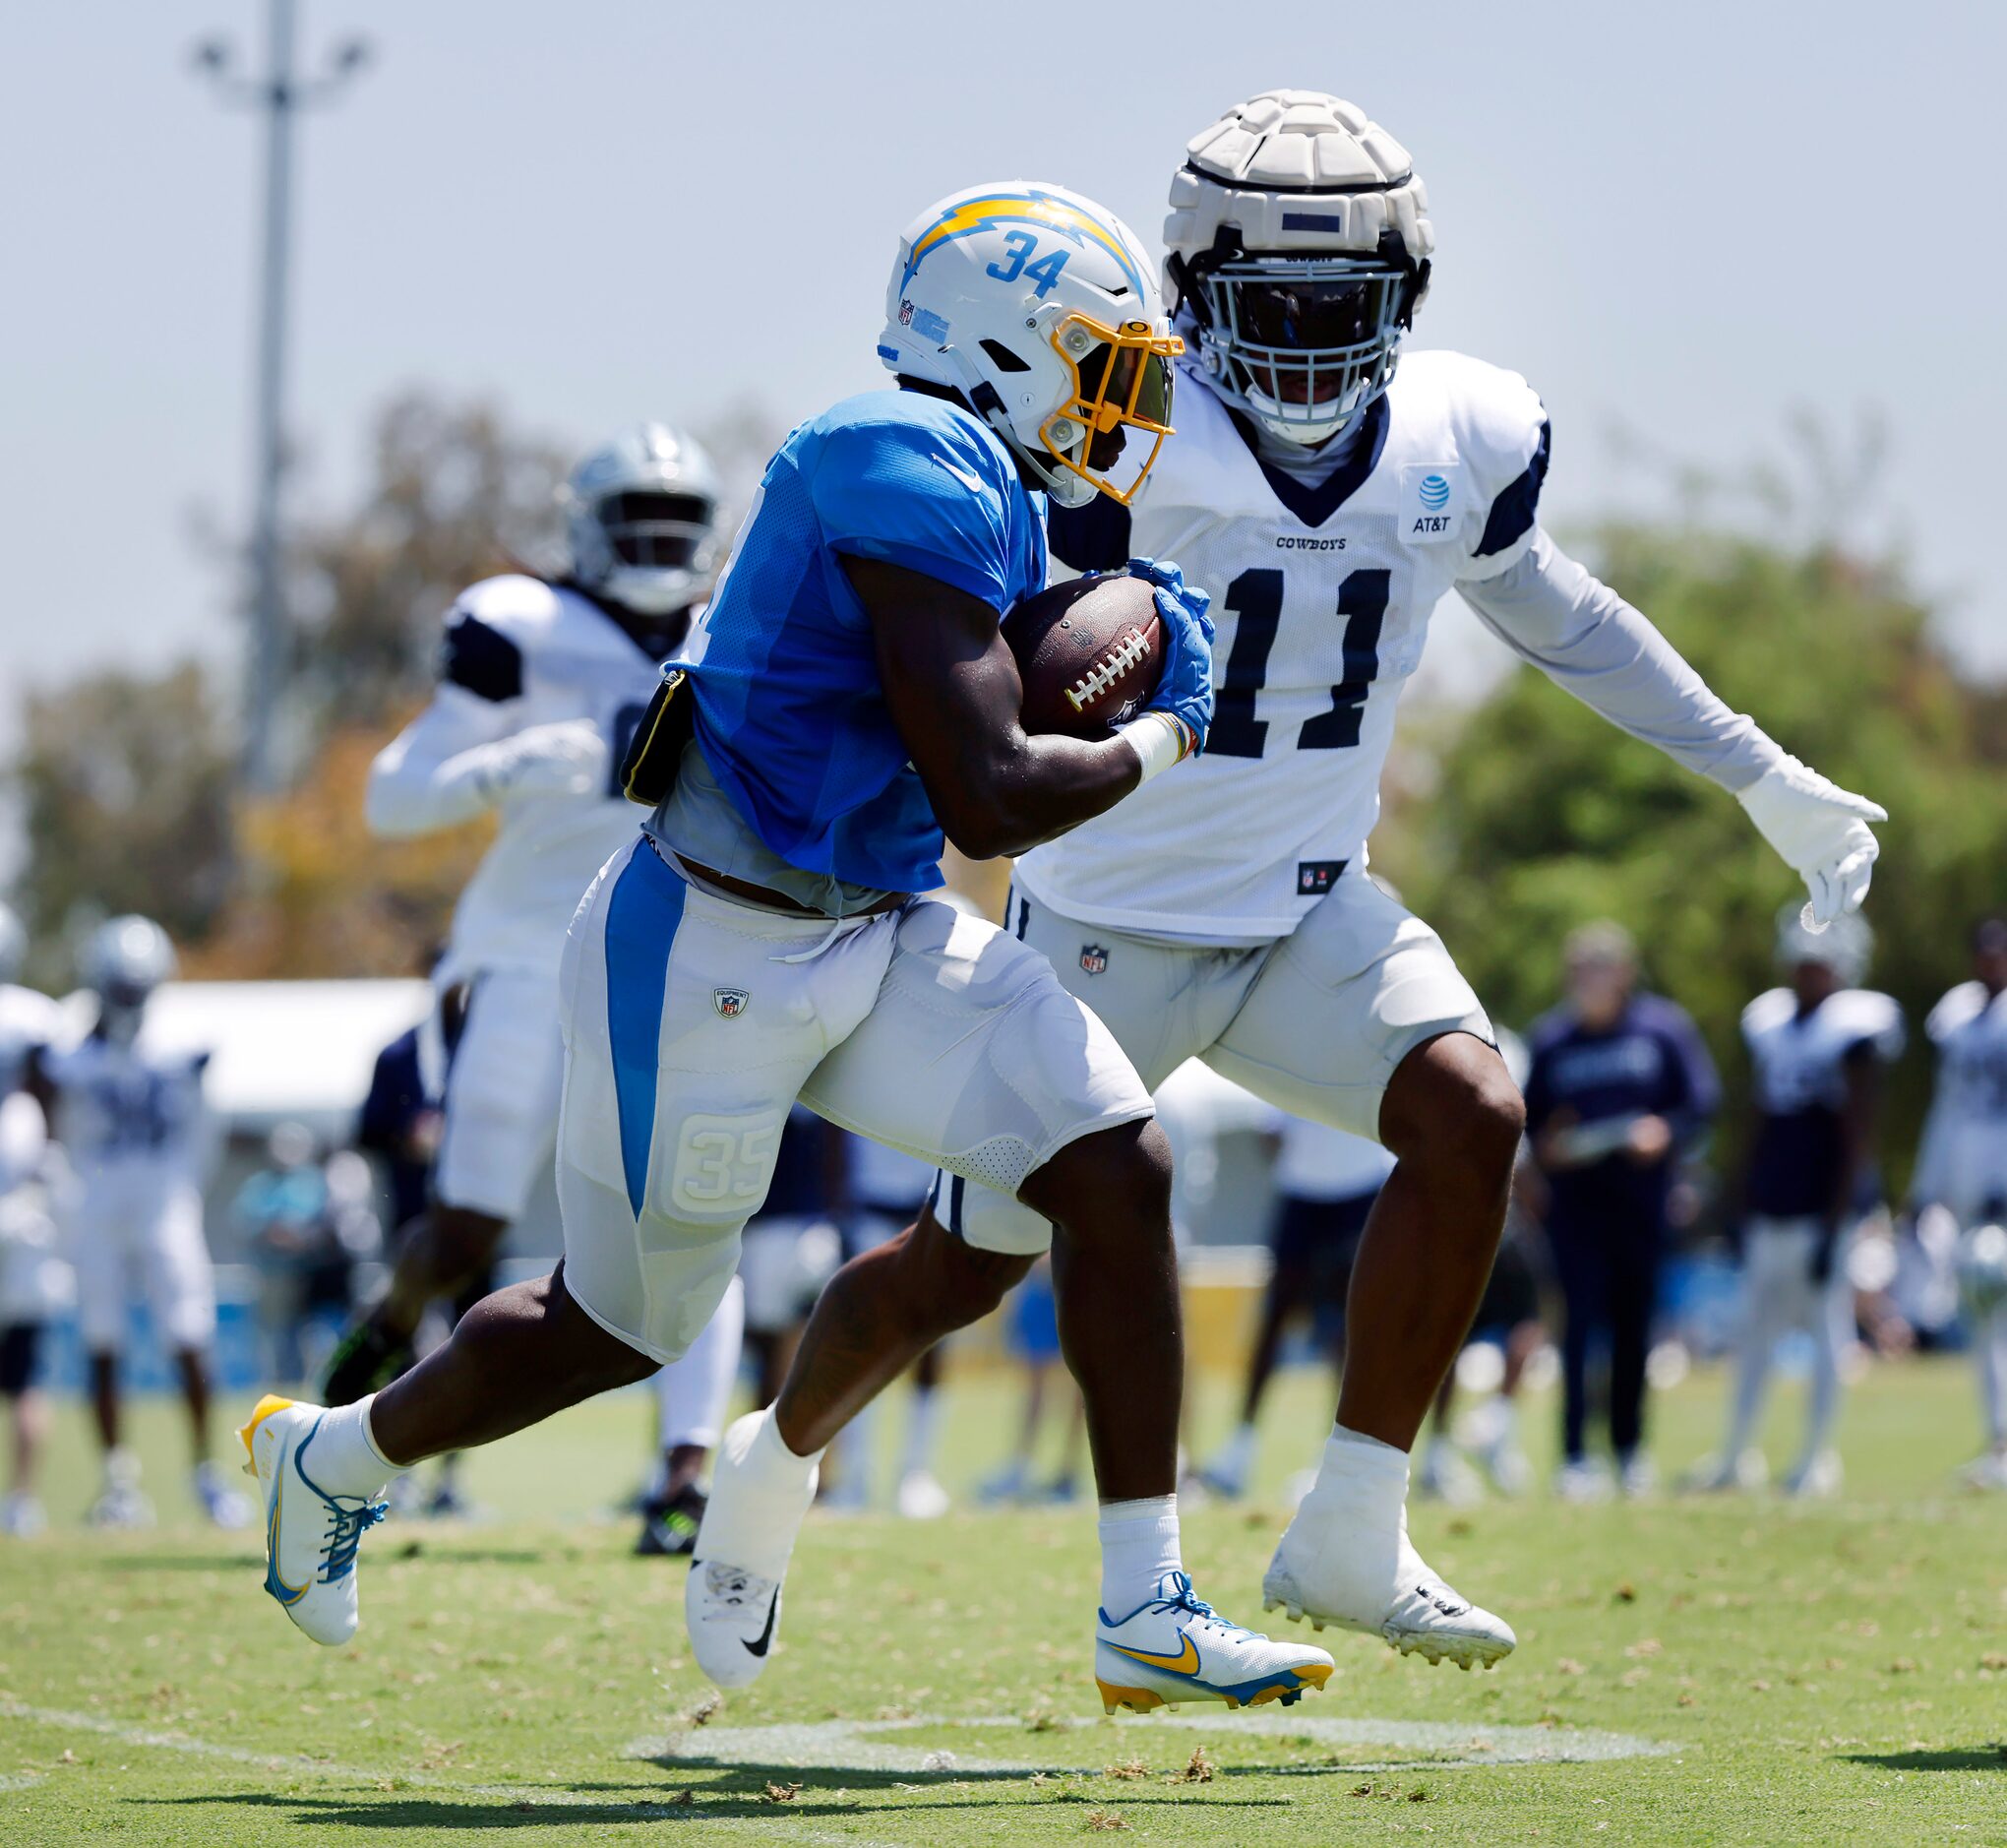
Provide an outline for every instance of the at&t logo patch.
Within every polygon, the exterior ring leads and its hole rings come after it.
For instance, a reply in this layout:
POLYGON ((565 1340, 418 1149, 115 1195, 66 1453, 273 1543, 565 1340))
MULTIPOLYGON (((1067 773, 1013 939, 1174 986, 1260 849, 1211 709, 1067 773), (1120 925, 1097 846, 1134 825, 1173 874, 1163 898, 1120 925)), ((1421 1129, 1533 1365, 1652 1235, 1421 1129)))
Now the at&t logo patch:
POLYGON ((1463 518, 1458 495, 1460 465, 1453 463, 1404 465, 1400 473, 1399 534, 1403 543, 1414 545, 1443 543, 1455 537, 1463 518))

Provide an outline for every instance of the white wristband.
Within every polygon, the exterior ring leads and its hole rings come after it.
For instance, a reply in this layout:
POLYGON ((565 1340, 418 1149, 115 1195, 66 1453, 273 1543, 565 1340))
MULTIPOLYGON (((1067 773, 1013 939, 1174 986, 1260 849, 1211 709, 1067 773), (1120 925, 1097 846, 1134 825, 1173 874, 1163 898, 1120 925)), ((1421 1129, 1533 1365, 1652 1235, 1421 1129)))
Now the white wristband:
POLYGON ((1141 782, 1145 783, 1161 771, 1180 762, 1188 753, 1188 734, 1182 721, 1169 712, 1151 709, 1119 729, 1119 734, 1136 752, 1141 768, 1141 782))

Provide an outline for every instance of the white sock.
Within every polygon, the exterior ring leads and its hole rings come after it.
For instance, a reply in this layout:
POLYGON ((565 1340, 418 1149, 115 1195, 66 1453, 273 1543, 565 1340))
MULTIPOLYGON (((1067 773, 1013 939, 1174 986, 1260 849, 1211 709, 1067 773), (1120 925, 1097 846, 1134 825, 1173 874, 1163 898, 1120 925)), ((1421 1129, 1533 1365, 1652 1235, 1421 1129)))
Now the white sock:
POLYGON ((940 1394, 932 1388, 915 1388, 911 1398, 901 1472, 903 1476, 930 1469, 940 1424, 940 1394))
POLYGON ((1176 1495, 1101 1504, 1099 1533, 1102 1555, 1101 1610, 1109 1619, 1120 1622, 1153 1597, 1164 1574, 1182 1570, 1176 1495))
POLYGON ((1313 1486, 1305 1504, 1342 1502, 1358 1524, 1370 1528, 1394 1528, 1402 1522, 1409 1484, 1409 1458, 1407 1453, 1385 1443, 1340 1425, 1326 1442, 1313 1486))
POLYGON ((777 1579, 784 1573, 799 1528, 815 1496, 821 1452, 804 1458, 791 1451, 780 1437, 772 1406, 739 1419, 727 1429, 715 1454, 713 1495, 701 1525, 699 1543, 703 1559, 730 1564, 760 1576, 777 1579), (729 1472, 730 1494, 720 1496, 717 1487, 729 1472))
POLYGON ((324 1412, 312 1436, 303 1464, 305 1473, 328 1494, 372 1499, 379 1495, 401 1466, 389 1462, 378 1448, 368 1420, 375 1393, 346 1406, 331 1408, 324 1412))

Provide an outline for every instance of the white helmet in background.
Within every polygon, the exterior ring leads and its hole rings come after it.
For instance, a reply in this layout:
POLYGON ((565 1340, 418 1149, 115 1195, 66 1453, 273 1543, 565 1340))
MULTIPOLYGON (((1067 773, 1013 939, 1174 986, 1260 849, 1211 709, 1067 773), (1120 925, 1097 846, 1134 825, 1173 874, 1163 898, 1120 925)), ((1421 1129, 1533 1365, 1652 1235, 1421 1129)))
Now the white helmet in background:
POLYGON ((1794 900, 1778 913, 1776 955, 1778 962, 1787 970, 1807 962, 1826 966, 1843 988, 1856 988, 1866 975, 1873 950, 1873 936, 1870 926, 1857 912, 1844 914, 1817 931, 1805 919, 1809 907, 1794 900))
POLYGON ((1132 232, 1112 214, 1083 197, 1045 183, 1011 181, 951 194, 917 216, 903 233, 877 351, 889 371, 959 393, 1059 505, 1081 507, 1102 491, 1126 505, 1147 474, 1170 425, 1172 359, 1184 348, 1173 333, 1147 256, 1132 232), (1128 429, 1151 437, 1146 455, 1125 456, 1121 433, 1128 429))
POLYGON ((136 1013, 160 984, 173 978, 177 967, 176 954, 164 930, 153 921, 134 913, 106 920, 93 931, 83 954, 81 973, 86 984, 96 992, 104 1009, 114 1013, 136 1013))
POLYGON ((722 560, 724 545, 718 523, 723 488, 707 453, 689 435, 657 422, 631 427, 581 459, 558 497, 567 521, 574 579, 586 587, 641 614, 666 615, 698 601, 710 589, 722 560))
POLYGON ((15 911, 4 902, 0 902, 0 982, 12 982, 18 979, 27 955, 28 941, 26 930, 15 911))
POLYGON ((1200 363, 1216 395, 1284 439, 1308 446, 1319 445, 1356 422, 1392 380, 1401 339, 1428 290, 1433 242, 1425 189, 1405 149, 1350 102, 1321 92, 1278 89, 1250 97, 1192 139, 1172 184, 1166 227, 1166 290, 1184 331, 1195 336, 1200 363))

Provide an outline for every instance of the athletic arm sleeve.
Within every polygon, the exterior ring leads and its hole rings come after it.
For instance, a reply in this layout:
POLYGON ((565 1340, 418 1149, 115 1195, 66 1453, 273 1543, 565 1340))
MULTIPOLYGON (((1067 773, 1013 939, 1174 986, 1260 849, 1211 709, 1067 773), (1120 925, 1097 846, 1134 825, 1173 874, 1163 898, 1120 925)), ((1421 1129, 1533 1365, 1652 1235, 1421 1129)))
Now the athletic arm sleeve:
POLYGON ((938 580, 982 600, 1002 614, 1010 603, 1010 541, 1007 513, 1018 484, 1004 478, 1004 462, 992 446, 927 424, 888 421, 845 425, 823 439, 810 488, 827 546, 836 553, 885 562, 938 580))
POLYGON ((492 804, 482 771, 486 749, 514 731, 512 704, 488 701, 451 682, 440 685, 431 704, 381 752, 372 765, 366 792, 366 818, 372 832, 385 837, 409 836, 448 828, 474 818, 492 804))
POLYGON ((1457 586, 1481 622, 1519 655, 1619 727, 1731 791, 1745 789, 1785 755, 1748 715, 1733 712, 1645 617, 1555 546, 1544 529, 1536 529, 1528 551, 1500 575, 1457 586))

